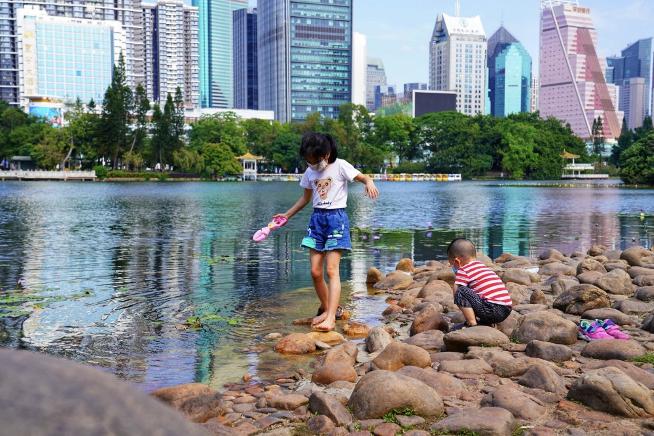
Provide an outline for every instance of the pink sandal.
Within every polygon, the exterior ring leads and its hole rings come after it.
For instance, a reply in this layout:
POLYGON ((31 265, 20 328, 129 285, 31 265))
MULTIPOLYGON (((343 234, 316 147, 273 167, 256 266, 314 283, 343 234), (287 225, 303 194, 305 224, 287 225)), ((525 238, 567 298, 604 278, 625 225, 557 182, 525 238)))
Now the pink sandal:
POLYGON ((626 340, 630 339, 630 335, 626 334, 625 332, 621 331, 619 326, 614 323, 611 319, 598 320, 601 324, 602 328, 604 329, 606 333, 616 339, 626 340))
POLYGON ((267 238, 271 231, 271 230, 275 230, 283 226, 288 222, 288 218, 282 215, 278 215, 273 217, 272 221, 265 227, 259 230, 253 235, 252 239, 256 242, 261 242, 267 238))

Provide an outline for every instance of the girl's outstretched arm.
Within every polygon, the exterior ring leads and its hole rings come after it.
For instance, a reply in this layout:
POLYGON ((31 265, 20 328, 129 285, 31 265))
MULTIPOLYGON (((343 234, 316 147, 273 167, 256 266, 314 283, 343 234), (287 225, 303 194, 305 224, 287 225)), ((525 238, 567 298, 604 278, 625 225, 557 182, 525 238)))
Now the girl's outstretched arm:
POLYGON ((379 192, 373 180, 368 176, 361 173, 355 177, 354 180, 361 183, 365 185, 365 192, 368 197, 372 199, 376 199, 379 195, 379 192))
POLYGON ((304 189, 304 193, 288 211, 282 214, 274 215, 282 215, 289 219, 291 218, 306 206, 312 199, 313 189, 304 189))

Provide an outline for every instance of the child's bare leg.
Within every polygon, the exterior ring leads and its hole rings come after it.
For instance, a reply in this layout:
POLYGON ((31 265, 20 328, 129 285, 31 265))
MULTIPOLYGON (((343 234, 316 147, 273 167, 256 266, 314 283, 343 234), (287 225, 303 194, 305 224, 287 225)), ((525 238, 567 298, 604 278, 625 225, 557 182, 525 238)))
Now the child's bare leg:
POLYGON ((465 318, 468 325, 471 326, 477 325, 476 317, 474 311, 471 307, 460 307, 459 305, 459 307, 463 314, 465 318))
POLYGON ((324 268, 325 253, 319 252, 312 249, 310 253, 311 275, 316 293, 320 302, 321 307, 324 312, 320 315, 313 318, 312 324, 317 324, 324 321, 327 316, 328 298, 328 288, 324 278, 323 270, 324 268))
POLYGON ((329 286, 327 310, 326 311, 327 315, 325 319, 314 327, 319 330, 329 331, 335 328, 336 313, 340 299, 341 292, 340 273, 339 269, 340 265, 341 253, 339 250, 328 251, 326 258, 326 267, 329 280, 329 286))

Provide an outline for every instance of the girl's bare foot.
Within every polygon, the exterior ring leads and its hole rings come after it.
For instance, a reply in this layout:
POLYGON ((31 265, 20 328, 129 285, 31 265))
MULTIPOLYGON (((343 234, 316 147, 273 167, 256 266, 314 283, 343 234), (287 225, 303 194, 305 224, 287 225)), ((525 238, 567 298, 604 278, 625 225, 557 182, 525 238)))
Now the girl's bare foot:
POLYGON ((322 322, 318 324, 312 326, 313 329, 319 331, 326 332, 331 331, 335 329, 335 320, 332 316, 330 319, 326 319, 322 322))
POLYGON ((328 314, 327 312, 323 312, 323 313, 313 318, 312 322, 312 326, 315 325, 322 323, 326 319, 328 314))

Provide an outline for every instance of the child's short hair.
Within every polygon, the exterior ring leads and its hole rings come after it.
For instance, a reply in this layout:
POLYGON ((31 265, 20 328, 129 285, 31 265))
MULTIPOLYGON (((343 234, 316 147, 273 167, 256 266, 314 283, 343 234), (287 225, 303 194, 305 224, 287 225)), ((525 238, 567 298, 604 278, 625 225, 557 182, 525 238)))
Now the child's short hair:
POLYGON ((328 163, 334 163, 338 156, 338 152, 336 142, 330 134, 325 134, 314 132, 307 132, 302 137, 300 149, 300 155, 304 158, 315 158, 329 155, 328 163))
POLYGON ((464 257, 465 258, 472 258, 476 257, 476 248, 472 242, 465 238, 456 238, 449 244, 447 248, 447 252, 448 258, 464 257))

